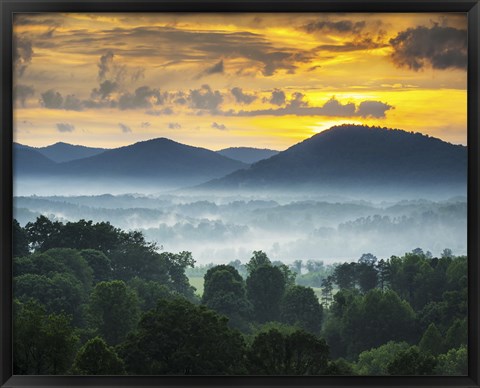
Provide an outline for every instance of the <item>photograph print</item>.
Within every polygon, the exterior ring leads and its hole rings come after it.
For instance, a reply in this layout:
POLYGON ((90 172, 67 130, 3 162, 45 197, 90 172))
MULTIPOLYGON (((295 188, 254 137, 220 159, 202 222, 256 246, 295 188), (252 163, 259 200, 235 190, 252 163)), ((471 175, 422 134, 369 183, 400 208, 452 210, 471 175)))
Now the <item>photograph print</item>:
POLYGON ((13 373, 17 375, 392 376, 467 376, 467 13, 16 13, 13 22, 13 215, 13 373))

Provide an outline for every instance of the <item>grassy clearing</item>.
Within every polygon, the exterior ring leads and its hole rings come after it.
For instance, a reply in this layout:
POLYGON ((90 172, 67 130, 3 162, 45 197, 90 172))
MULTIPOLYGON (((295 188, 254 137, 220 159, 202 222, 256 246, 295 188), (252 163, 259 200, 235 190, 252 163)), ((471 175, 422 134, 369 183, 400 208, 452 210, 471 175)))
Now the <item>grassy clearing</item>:
POLYGON ((204 278, 202 277, 195 277, 191 276, 193 277, 189 277, 189 282, 192 286, 196 288, 196 289, 195 293, 199 296, 203 296, 204 278))
POLYGON ((310 287, 314 290, 314 292, 317 297, 320 302, 321 300, 321 296, 322 298, 321 292, 321 288, 314 287, 310 287))

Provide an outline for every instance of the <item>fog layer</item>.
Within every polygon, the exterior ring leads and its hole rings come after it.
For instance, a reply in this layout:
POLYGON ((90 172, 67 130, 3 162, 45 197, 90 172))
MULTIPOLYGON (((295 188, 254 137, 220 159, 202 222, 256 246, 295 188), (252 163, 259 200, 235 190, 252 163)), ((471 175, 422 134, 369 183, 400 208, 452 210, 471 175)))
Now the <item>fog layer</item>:
MULTIPOLYGON (((15 196, 14 201, 15 218, 23 225, 42 214, 61 221, 93 220, 94 222, 107 221, 122 229, 143 231, 148 240, 157 242, 161 249, 174 252, 187 250, 192 252, 197 263, 222 263, 238 259, 245 261, 250 257, 253 250, 263 250, 273 259, 288 262, 299 259, 316 259, 328 262, 357 259, 364 253, 370 253, 383 258, 402 254, 418 247, 439 256, 444 248, 450 248, 456 254, 467 254, 467 202, 464 196, 439 199, 404 199, 397 198, 380 201, 381 196, 365 200, 361 198, 322 195, 318 193, 288 194, 274 193, 231 195, 225 193, 204 195, 187 192, 172 191, 161 194, 87 195, 73 196, 71 191, 59 196, 15 196)), ((36 194, 43 192, 37 188, 36 194)), ((115 192, 113 186, 109 192, 115 192)))

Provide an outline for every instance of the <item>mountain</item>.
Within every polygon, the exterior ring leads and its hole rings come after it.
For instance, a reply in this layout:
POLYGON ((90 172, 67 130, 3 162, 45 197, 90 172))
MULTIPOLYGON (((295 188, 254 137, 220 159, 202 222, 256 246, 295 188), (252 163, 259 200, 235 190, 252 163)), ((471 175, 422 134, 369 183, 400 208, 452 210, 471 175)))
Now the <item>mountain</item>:
POLYGON ((248 147, 231 147, 217 151, 217 153, 235 160, 237 160, 247 164, 252 164, 264 159, 266 159, 274 155, 278 154, 278 151, 267 149, 263 149, 248 147))
POLYGON ((15 174, 24 175, 36 175, 40 172, 45 173, 43 172, 51 173, 55 171, 56 167, 56 163, 43 155, 35 148, 15 143, 13 144, 13 169, 15 174))
POLYGON ((102 148, 94 148, 78 145, 74 145, 66 143, 58 142, 54 144, 49 146, 38 148, 37 149, 41 154, 47 157, 53 161, 58 163, 70 161, 90 157, 99 154, 106 150, 102 148))
POLYGON ((465 191, 467 176, 467 149, 463 146, 450 144, 439 139, 420 134, 401 130, 351 125, 334 126, 265 160, 260 161, 245 169, 200 186, 201 189, 258 189, 281 188, 292 190, 303 188, 317 189, 322 188, 336 189, 340 192, 345 188, 351 189, 358 188, 373 191, 379 189, 401 190, 406 188, 415 190, 416 188, 429 189, 458 185, 465 191))
POLYGON ((165 138, 158 138, 115 149, 106 150, 100 154, 87 158, 67 162, 59 164, 59 174, 82 178, 108 178, 131 179, 148 181, 153 184, 157 183, 188 184, 205 182, 210 179, 221 177, 239 169, 245 168, 247 164, 225 157, 207 149, 185 145, 165 138))

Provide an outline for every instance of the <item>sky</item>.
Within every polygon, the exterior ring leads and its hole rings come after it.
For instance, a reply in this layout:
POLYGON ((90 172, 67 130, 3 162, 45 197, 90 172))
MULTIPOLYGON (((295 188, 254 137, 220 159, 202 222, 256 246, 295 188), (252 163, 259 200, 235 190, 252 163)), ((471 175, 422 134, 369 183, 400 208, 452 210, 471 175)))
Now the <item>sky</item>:
POLYGON ((402 129, 427 134, 455 144, 467 144, 467 19, 464 13, 380 14, 325 13, 293 14, 191 14, 187 13, 111 14, 16 14, 14 22, 14 138, 16 142, 38 147, 61 142, 96 147, 113 148, 163 136, 182 143, 216 150, 237 145, 282 150, 335 125, 351 123, 402 129))

